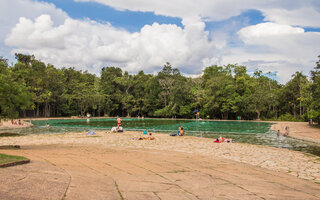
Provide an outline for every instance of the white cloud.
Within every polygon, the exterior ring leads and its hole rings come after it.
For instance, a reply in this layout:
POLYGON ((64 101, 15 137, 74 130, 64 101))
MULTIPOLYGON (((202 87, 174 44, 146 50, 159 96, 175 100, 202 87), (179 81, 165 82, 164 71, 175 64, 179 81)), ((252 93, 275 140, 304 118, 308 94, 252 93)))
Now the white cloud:
POLYGON ((256 0, 244 0, 240 2, 236 0, 216 0, 212 1, 204 0, 190 0, 186 1, 182 0, 164 0, 160 1, 150 0, 124 0, 120 1, 106 0, 74 0, 80 2, 97 2, 102 4, 107 5, 119 10, 126 10, 146 12, 153 12, 158 15, 161 15, 173 17, 178 17, 183 19, 188 18, 199 17, 206 18, 212 20, 220 20, 227 19, 232 16, 239 15, 243 11, 251 8, 253 4, 263 5, 266 3, 256 3, 256 0))
POLYGON ((265 71, 277 71, 282 83, 290 79, 292 74, 297 71, 303 71, 306 75, 315 66, 315 62, 319 52, 318 44, 320 44, 320 33, 316 32, 304 32, 304 29, 272 23, 263 23, 246 27, 237 32, 244 43, 244 46, 233 48, 231 48, 228 55, 224 55, 222 64, 233 63, 245 64, 252 70, 259 68, 265 71))
POLYGON ((42 14, 50 15, 53 20, 56 24, 60 24, 64 22, 64 20, 68 17, 66 13, 60 9, 56 9, 55 5, 43 2, 39 2, 30 0, 0 0, 0 22, 1 26, 0 33, 0 37, 4 37, 5 35, 9 33, 10 29, 17 23, 20 17, 24 17, 28 18, 33 19, 37 17, 42 14))
POLYGON ((265 16, 265 20, 276 22, 281 24, 285 24, 298 26, 309 27, 320 27, 320 12, 318 8, 318 10, 313 7, 301 7, 303 8, 298 8, 293 10, 289 10, 281 8, 275 8, 268 10, 264 10, 265 16))
POLYGON ((53 20, 56 24, 60 24, 64 22, 64 20, 69 17, 65 12, 60 9, 56 9, 55 5, 43 2, 39 2, 31 0, 0 0, 0 22, 1 26, 0 31, 0 52, 1 56, 9 56, 8 53, 10 50, 4 45, 4 41, 6 37, 10 32, 13 27, 19 22, 19 17, 25 17, 30 19, 34 19, 42 14, 46 14, 50 15, 53 20))
MULTIPOLYGON (((81 21, 68 18, 61 26, 55 26, 49 15, 42 15, 34 20, 24 18, 20 18, 19 23, 13 28, 11 34, 5 39, 8 46, 16 47, 13 51, 27 52, 33 54, 38 58, 48 62, 62 66, 81 66, 84 70, 89 66, 114 65, 122 67, 130 72, 136 72, 142 69, 148 72, 154 72, 167 61, 171 62, 175 66, 185 66, 184 70, 195 73, 201 72, 203 66, 202 63, 209 57, 213 57, 214 45, 208 38, 208 32, 204 31, 205 26, 203 22, 197 20, 189 21, 187 25, 183 28, 173 25, 160 25, 156 23, 144 26, 140 32, 130 33, 124 30, 115 28, 108 24, 101 24, 94 21, 81 21)), ((92 69, 89 71, 99 73, 99 68, 92 69)))
POLYGON ((144 0, 123 0, 119 1, 109 0, 74 0, 81 2, 96 2, 107 5, 119 10, 144 11, 154 12, 155 14, 182 18, 199 16, 204 19, 217 21, 227 19, 233 16, 237 16, 246 10, 253 9, 261 11, 266 16, 266 20, 277 23, 291 25, 316 27, 320 27, 320 5, 314 0, 270 0, 266 1, 250 0, 192 0, 185 1, 181 0, 164 0, 160 1, 144 0))
POLYGON ((304 33, 304 29, 300 28, 296 28, 288 25, 285 25, 268 22, 269 23, 262 23, 255 25, 246 27, 241 29, 238 33, 243 41, 247 42, 248 43, 251 39, 256 38, 266 37, 273 36, 285 36, 304 33))
POLYGON ((265 21, 271 21, 268 22, 242 28, 238 33, 238 38, 228 32, 221 30, 216 30, 213 34, 213 42, 216 47, 214 54, 210 55, 201 61, 206 66, 214 64, 219 65, 233 63, 246 64, 250 70, 255 70, 258 66, 261 70, 268 71, 276 71, 282 83, 288 80, 295 71, 303 71, 306 75, 312 69, 319 53, 318 45, 320 41, 318 32, 305 32, 302 27, 320 27, 320 3, 314 0, 271 0, 267 1, 247 0, 217 0, 213 1, 203 0, 192 0, 188 1, 174 0, 167 1, 133 0, 114 1, 110 0, 75 0, 78 1, 95 1, 112 7, 120 10, 143 11, 150 11, 156 14, 174 17, 181 17, 185 25, 193 19, 199 19, 207 21, 216 21, 228 19, 233 16, 237 16, 244 11, 252 9, 261 11, 265 21), (237 43, 234 46, 229 44, 230 40, 237 43), (239 43, 238 39, 244 44, 239 43))
POLYGON ((232 63, 246 64, 251 71, 258 67, 265 71, 277 71, 281 81, 286 82, 295 71, 303 71, 307 73, 314 67, 319 51, 317 44, 320 44, 319 33, 305 32, 302 27, 320 27, 320 4, 313 0, 270 0, 266 1, 248 0, 239 1, 235 0, 190 0, 186 1, 178 0, 163 1, 141 0, 124 0, 120 1, 104 0, 75 0, 79 1, 92 1, 99 2, 119 10, 148 11, 156 14, 181 18, 183 27, 167 24, 160 25, 156 23, 144 26, 139 32, 131 33, 122 29, 116 28, 109 24, 103 24, 88 20, 73 20, 63 11, 57 8, 52 4, 29 0, 0 0, 0 7, 0 56, 6 49, 3 40, 12 49, 11 53, 20 52, 32 54, 44 61, 60 66, 76 66, 94 73, 99 73, 100 67, 114 65, 130 72, 136 72, 140 70, 150 73, 157 71, 167 61, 171 62, 174 67, 178 67, 185 74, 200 73, 203 67, 214 64, 222 65, 232 63), (255 9, 262 12, 268 22, 242 28, 235 37, 229 33, 240 27, 236 26, 231 30, 216 30, 212 33, 205 31, 205 21, 216 21, 228 19, 232 16, 236 16, 249 9, 255 9), (210 41, 209 34, 213 34, 210 41), (230 45, 230 41, 237 44, 230 45))

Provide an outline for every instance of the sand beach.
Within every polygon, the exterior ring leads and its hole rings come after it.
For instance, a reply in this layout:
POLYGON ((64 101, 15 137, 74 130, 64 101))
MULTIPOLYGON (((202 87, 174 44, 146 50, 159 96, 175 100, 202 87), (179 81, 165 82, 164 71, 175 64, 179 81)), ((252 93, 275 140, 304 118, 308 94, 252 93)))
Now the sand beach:
MULTIPOLYGON (((24 156, 32 160, 30 164, 0 169, 1 180, 0 185, 0 198, 10 197, 10 199, 49 199, 320 199, 320 158, 315 156, 295 151, 264 146, 239 143, 214 143, 212 139, 191 136, 177 137, 171 137, 166 134, 153 133, 155 140, 133 140, 140 136, 141 132, 127 131, 120 133, 113 133, 109 131, 100 131, 90 137, 84 133, 75 133, 44 135, 29 135, 17 137, 1 137, 0 145, 21 145, 21 150, 0 149, 0 153, 24 156)), ((306 123, 281 122, 273 125, 272 129, 277 130, 289 125, 290 129, 290 136, 319 142, 320 130, 308 127, 306 123)))

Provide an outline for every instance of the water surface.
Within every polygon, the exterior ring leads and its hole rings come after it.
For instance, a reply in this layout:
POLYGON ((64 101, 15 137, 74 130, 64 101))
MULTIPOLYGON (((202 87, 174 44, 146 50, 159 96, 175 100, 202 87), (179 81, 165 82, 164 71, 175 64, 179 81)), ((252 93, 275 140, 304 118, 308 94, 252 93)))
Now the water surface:
MULTIPOLYGON (((216 138, 220 136, 228 138, 232 138, 235 142, 272 146, 280 148, 285 148, 293 150, 300 151, 320 156, 320 148, 319 144, 305 141, 289 137, 277 137, 276 132, 270 130, 272 123, 260 122, 238 121, 216 121, 182 120, 160 119, 148 119, 124 118, 122 122, 124 130, 147 131, 152 132, 177 133, 178 127, 180 124, 184 129, 186 135, 191 135, 199 137, 216 138)), ((31 121, 35 126, 27 129, 9 130, 24 134, 47 134, 73 132, 83 132, 99 130, 110 130, 112 127, 117 125, 115 118, 101 118, 97 119, 61 119, 41 120, 31 121), (45 127, 46 122, 50 124, 50 128, 45 127)))

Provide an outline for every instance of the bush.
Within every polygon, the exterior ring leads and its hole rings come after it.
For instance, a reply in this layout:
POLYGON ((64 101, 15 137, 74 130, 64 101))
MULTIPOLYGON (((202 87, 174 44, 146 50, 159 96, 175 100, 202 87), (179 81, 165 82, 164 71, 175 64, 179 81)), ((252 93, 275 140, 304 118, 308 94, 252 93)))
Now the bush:
POLYGON ((278 118, 269 118, 261 117, 261 120, 266 121, 286 121, 299 122, 308 121, 308 120, 304 114, 302 117, 303 118, 296 117, 296 118, 292 115, 289 113, 287 113, 282 115, 278 118))
POLYGON ((286 113, 286 114, 280 116, 278 120, 281 121, 293 121, 298 122, 305 121, 303 119, 299 118, 296 117, 296 118, 292 115, 290 113, 286 113))

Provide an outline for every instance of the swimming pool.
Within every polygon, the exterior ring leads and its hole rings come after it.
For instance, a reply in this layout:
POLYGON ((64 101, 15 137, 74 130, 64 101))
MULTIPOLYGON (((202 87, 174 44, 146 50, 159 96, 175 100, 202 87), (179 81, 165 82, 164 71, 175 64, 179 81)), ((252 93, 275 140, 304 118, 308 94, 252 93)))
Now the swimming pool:
MULTIPOLYGON (((152 132, 177 133, 178 127, 180 124, 184 129, 186 135, 191 135, 199 137, 216 138, 220 136, 228 138, 232 138, 235 142, 264 145, 300 151, 320 156, 320 148, 319 144, 305 141, 289 137, 277 137, 276 132, 270 130, 272 123, 260 122, 238 121, 218 121, 196 120, 183 120, 161 119, 147 119, 127 118, 123 118, 122 124, 124 130, 147 131, 152 132)), ((13 130, 22 134, 47 134, 71 132, 84 132, 92 130, 110 130, 112 127, 117 125, 115 118, 98 118, 96 119, 61 119, 37 120, 31 121, 35 125, 33 128, 13 130), (46 122, 50 124, 50 128, 45 127, 46 122)))

